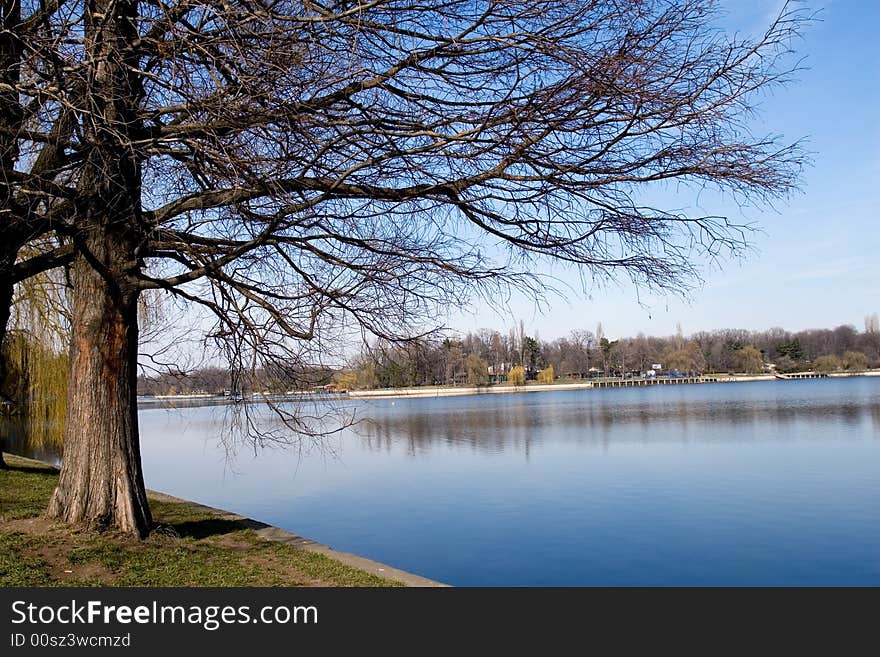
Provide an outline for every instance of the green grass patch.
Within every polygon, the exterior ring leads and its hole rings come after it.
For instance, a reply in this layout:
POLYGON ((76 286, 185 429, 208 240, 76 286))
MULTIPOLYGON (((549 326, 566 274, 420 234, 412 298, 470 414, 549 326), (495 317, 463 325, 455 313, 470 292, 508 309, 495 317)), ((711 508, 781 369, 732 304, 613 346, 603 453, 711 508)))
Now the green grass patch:
POLYGON ((8 520, 38 516, 44 512, 56 484, 58 472, 55 468, 6 454, 5 459, 10 466, 8 470, 0 469, 0 522, 8 520))
POLYGON ((395 586, 399 584, 349 566, 323 555, 260 537, 249 522, 224 517, 213 511, 191 503, 152 499, 150 503, 157 530, 144 541, 111 531, 97 532, 68 527, 42 517, 57 480, 57 469, 6 454, 9 470, 0 470, 0 586, 318 586, 395 586))
POLYGON ((51 579, 46 562, 34 554, 34 548, 40 544, 39 539, 16 532, 0 532, 0 587, 15 587, 46 586, 51 584, 51 579))

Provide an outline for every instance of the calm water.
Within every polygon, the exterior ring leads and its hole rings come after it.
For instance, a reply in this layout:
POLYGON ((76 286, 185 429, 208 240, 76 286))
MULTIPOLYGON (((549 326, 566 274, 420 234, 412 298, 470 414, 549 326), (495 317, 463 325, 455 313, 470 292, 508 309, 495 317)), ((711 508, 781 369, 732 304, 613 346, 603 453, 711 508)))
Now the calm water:
POLYGON ((303 454, 287 449, 239 450, 231 460, 220 441, 223 407, 140 411, 145 472, 148 487, 245 514, 334 546, 455 585, 880 585, 880 377, 830 380, 676 386, 412 400, 386 400, 358 403, 358 413, 370 420, 303 454))

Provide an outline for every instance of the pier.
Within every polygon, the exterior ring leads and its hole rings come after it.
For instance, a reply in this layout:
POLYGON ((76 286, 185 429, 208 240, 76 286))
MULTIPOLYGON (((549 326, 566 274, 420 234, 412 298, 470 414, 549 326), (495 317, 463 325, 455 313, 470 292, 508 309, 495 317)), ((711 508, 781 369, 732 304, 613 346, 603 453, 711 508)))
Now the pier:
POLYGON ((779 373, 775 373, 776 379, 783 380, 814 379, 829 378, 829 373, 821 373, 810 371, 806 372, 802 372, 786 374, 779 373))
POLYGON ((701 383, 716 383, 721 381, 720 377, 710 376, 688 376, 686 377, 651 377, 627 379, 617 379, 597 380, 592 382, 593 388, 614 388, 665 385, 696 384, 701 383))

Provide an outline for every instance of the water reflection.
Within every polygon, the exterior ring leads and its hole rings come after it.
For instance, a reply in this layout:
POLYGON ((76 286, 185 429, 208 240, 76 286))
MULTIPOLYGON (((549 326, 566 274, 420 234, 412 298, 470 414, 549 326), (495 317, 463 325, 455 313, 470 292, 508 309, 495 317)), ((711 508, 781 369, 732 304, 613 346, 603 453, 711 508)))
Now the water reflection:
MULTIPOLYGON (((507 450, 528 452, 537 442, 562 440, 582 444, 605 443, 611 436, 615 441, 649 443, 703 441, 738 442, 822 438, 821 426, 855 429, 864 426, 876 437, 880 436, 880 399, 869 395, 853 398, 814 399, 798 396, 763 399, 752 396, 728 398, 713 394, 704 399, 670 398, 650 399, 645 396, 609 396, 606 391, 572 392, 570 400, 536 399, 527 395, 483 396, 478 400, 403 400, 389 404, 374 404, 360 411, 369 417, 357 428, 367 449, 381 451, 403 446, 410 455, 426 454, 439 447, 452 447, 492 453, 507 450)), ((728 384, 726 392, 735 393, 728 384)))
POLYGON ((880 378, 821 381, 679 386, 648 389, 594 390, 452 398, 351 401, 362 422, 355 433, 345 430, 309 457, 290 449, 241 452, 234 473, 229 469, 223 439, 226 408, 146 409, 140 414, 145 475, 148 487, 253 517, 334 546, 456 585, 829 585, 880 585, 880 378))
MULTIPOLYGON (((310 399, 290 408, 310 405, 312 416, 335 416, 339 427, 339 417, 352 413, 361 419, 353 428, 366 450, 375 452, 403 450, 409 456, 427 456, 435 449, 462 449, 480 453, 514 452, 529 455, 536 445, 560 441, 576 445, 606 448, 611 442, 646 444, 708 442, 746 442, 815 439, 861 429, 880 440, 880 380, 849 380, 786 383, 736 384, 568 392, 346 402, 310 399)), ((213 438, 229 459, 240 446, 234 437, 233 409, 219 400, 190 400, 174 403, 142 400, 141 410, 160 409, 174 417, 177 425, 213 438), (196 408, 220 406, 209 414, 192 414, 196 408)), ((61 450, 56 446, 28 441, 29 432, 18 417, 0 417, 0 431, 7 451, 58 464, 61 450)), ((267 435, 283 428, 273 413, 259 414, 257 404, 251 411, 267 435)))
POLYGON ((4 451, 22 456, 55 464, 60 464, 60 449, 58 445, 60 438, 52 443, 47 443, 42 437, 46 434, 42 432, 36 432, 41 438, 35 441, 30 438, 36 433, 31 431, 24 418, 14 416, 0 416, 0 434, 4 451))

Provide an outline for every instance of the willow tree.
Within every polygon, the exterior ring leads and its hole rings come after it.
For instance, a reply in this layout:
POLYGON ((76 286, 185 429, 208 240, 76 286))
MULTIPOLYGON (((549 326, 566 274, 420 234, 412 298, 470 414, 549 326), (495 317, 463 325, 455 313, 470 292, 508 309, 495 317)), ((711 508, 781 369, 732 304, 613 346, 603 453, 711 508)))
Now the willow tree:
MULTIPOLYGON (((61 437, 66 411, 67 378, 69 367, 67 360, 68 320, 64 312, 66 306, 63 288, 57 272, 50 269, 28 277, 12 287, 16 294, 10 296, 0 334, 0 396, 5 406, 4 412, 14 416, 30 446, 59 448, 61 444, 61 437)), ((2 454, 6 441, 5 424, 0 430, 0 468, 6 467, 2 454)))
MULTIPOLYGON (((16 285, 4 338, 0 348, 0 390, 13 407, 15 418, 29 446, 60 448, 66 412, 67 379, 69 370, 67 355, 69 338, 65 283, 63 273, 56 268, 27 277, 16 285)), ((40 244, 23 247, 21 255, 26 261, 36 252, 46 252, 40 244)), ((0 434, 0 453, 5 438, 0 434)))
POLYGON ((24 122, 3 129, 29 148, 51 144, 62 156, 57 176, 29 188, 52 218, 40 224, 73 244, 71 378, 62 472, 49 512, 65 521, 109 524, 143 535, 151 526, 139 456, 135 392, 138 297, 154 288, 211 312, 218 323, 212 334, 241 366, 327 340, 346 325, 380 337, 399 337, 480 293, 490 297, 512 285, 540 291, 540 261, 562 262, 595 277, 623 274, 660 290, 678 290, 697 274, 699 259, 746 246, 746 232, 722 216, 703 216, 653 207, 657 185, 669 180, 686 189, 715 186, 749 200, 783 197, 796 181, 802 158, 796 147, 749 131, 745 122, 757 94, 785 80, 800 16, 786 10, 755 38, 725 37, 710 0, 322 0, 25 0, 25 17, 9 29, 17 50, 16 73, 4 83, 31 112, 24 122))
MULTIPOLYGON (((0 253, 0 283, 0 401, 11 404, 15 411, 25 422, 28 432, 28 440, 34 444, 58 446, 66 409, 67 374, 66 359, 68 328, 63 276, 57 269, 71 259, 72 250, 58 244, 56 240, 47 236, 25 239, 25 233, 16 233, 25 222, 6 214, 6 226, 0 225, 0 253)), ((0 468, 6 467, 2 454, 6 437, 0 431, 0 468)))
MULTIPOLYGON (((70 201, 57 194, 59 181, 69 180, 71 172, 66 166, 68 153, 66 145, 72 134, 73 124, 67 111, 43 111, 54 104, 45 95, 29 63, 33 61, 29 38, 45 14, 32 4, 23 11, 21 0, 0 0, 0 383, 11 384, 7 355, 18 361, 12 365, 19 370, 28 362, 34 391, 47 387, 48 394, 39 394, 28 404, 26 414, 47 413, 57 420, 62 412, 62 405, 47 399, 63 388, 63 376, 58 375, 57 322, 62 304, 57 294, 56 279, 46 278, 48 272, 71 261, 73 252, 53 230, 53 225, 70 209, 70 201), (20 333, 12 343, 6 339, 12 321, 16 284, 28 283, 22 290, 25 303, 19 305, 20 333)), ((0 468, 4 465, 2 455, 3 436, 0 434, 0 468)), ((8 396, 12 391, 0 387, 0 396, 8 396)))

